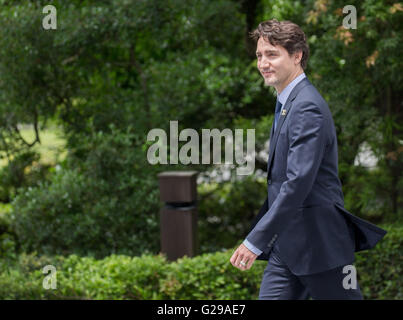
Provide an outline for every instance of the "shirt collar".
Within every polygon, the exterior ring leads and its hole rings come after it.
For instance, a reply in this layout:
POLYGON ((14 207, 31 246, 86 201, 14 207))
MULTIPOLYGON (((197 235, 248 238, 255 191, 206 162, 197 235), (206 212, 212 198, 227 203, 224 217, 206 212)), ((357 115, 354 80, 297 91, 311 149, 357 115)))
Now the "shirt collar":
POLYGON ((286 102, 288 98, 288 97, 295 86, 302 80, 306 77, 305 73, 303 72, 287 85, 282 92, 278 95, 278 99, 283 106, 286 102))

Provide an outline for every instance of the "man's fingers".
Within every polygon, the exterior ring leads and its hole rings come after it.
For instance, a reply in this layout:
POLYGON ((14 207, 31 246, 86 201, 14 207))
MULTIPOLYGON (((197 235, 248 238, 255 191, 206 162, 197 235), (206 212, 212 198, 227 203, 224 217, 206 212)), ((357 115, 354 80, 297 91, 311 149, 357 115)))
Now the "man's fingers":
POLYGON ((253 264, 255 260, 255 257, 253 256, 245 255, 241 255, 241 254, 238 256, 242 257, 239 261, 237 265, 238 268, 242 270, 246 270, 250 269, 253 264), (242 261, 245 264, 241 264, 242 261))
POLYGON ((238 250, 236 250, 232 256, 230 260, 231 264, 234 266, 236 266, 236 262, 238 255, 238 250))
POLYGON ((237 261, 237 267, 241 270, 245 270, 247 269, 248 261, 248 257, 243 254, 239 254, 238 258, 240 258, 237 261))
POLYGON ((240 268, 244 267, 239 263, 242 261, 243 261, 244 256, 241 252, 240 254, 238 254, 235 264, 236 264, 236 267, 240 268))
POLYGON ((254 262, 257 256, 245 248, 247 250, 242 250, 244 249, 242 245, 241 246, 237 248, 230 259, 231 264, 235 267, 243 271, 250 269, 254 262), (242 264, 240 263, 243 262, 242 264))
POLYGON ((243 254, 241 254, 239 248, 234 252, 234 253, 231 258, 230 261, 233 266, 237 268, 241 269, 242 265, 240 265, 240 261, 243 261, 243 254))
POLYGON ((249 259, 247 264, 246 269, 250 269, 252 266, 255 260, 256 259, 253 258, 249 259))
POLYGON ((248 265, 249 261, 245 258, 241 261, 245 263, 244 264, 240 264, 240 269, 242 270, 246 270, 248 269, 248 265))

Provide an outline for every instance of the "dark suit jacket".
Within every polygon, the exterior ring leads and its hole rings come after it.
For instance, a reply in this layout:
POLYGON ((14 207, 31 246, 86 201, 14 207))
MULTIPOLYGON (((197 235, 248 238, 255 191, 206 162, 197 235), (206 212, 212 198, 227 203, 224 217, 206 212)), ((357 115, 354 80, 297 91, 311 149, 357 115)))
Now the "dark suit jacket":
POLYGON ((305 78, 295 86, 288 98, 280 115, 275 132, 271 131, 267 178, 268 188, 268 196, 258 214, 246 239, 264 252, 256 259, 267 260, 272 247, 276 246, 283 260, 295 275, 306 275, 329 270, 342 265, 352 264, 354 260, 354 252, 371 248, 386 235, 386 231, 349 213, 344 207, 344 199, 338 173, 337 137, 332 116, 328 105, 313 85, 305 78))

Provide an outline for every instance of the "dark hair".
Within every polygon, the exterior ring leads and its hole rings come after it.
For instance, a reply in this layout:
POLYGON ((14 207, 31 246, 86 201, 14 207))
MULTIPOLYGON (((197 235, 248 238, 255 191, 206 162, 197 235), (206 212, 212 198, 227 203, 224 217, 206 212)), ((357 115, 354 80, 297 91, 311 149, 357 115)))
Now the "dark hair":
POLYGON ((309 47, 307 43, 305 34, 299 26, 289 21, 277 21, 276 19, 272 19, 267 21, 261 22, 258 26, 254 31, 250 33, 251 38, 253 38, 256 42, 261 36, 265 40, 270 42, 273 46, 279 45, 285 48, 290 55, 296 52, 302 51, 301 66, 304 70, 306 68, 309 56, 309 47))

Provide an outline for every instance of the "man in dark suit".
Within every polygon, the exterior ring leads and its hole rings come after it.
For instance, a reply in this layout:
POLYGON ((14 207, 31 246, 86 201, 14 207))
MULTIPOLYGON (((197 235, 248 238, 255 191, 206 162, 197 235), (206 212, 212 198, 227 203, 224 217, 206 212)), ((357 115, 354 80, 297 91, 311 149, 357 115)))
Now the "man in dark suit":
POLYGON ((371 248, 386 234, 384 230, 351 214, 345 209, 341 183, 338 177, 338 156, 336 131, 330 110, 324 99, 306 77, 304 70, 307 64, 309 50, 304 32, 294 22, 271 20, 260 23, 252 35, 257 42, 257 66, 267 86, 273 86, 277 92, 275 118, 270 135, 270 145, 267 174, 268 195, 245 240, 236 250, 229 261, 240 270, 248 270, 255 260, 268 260, 268 264, 264 272, 258 299, 359 299, 363 299, 359 286, 346 286, 344 281, 347 276, 345 267, 351 268, 354 261, 354 252, 371 248))

